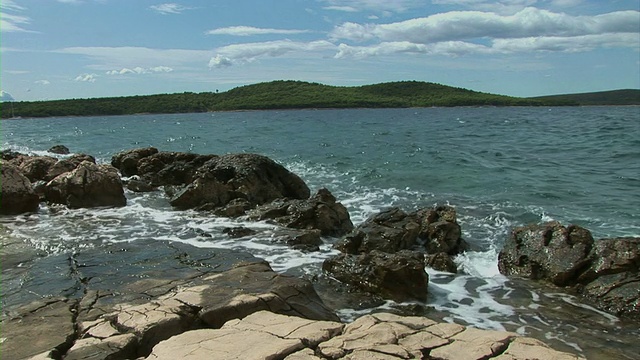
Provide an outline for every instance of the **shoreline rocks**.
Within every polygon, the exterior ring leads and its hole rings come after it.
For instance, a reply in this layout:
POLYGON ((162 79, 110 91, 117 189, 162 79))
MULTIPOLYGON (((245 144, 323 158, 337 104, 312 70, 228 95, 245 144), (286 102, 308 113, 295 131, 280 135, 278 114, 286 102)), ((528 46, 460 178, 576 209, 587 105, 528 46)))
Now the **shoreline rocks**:
POLYGON ((543 224, 518 227, 514 229, 499 255, 499 269, 504 275, 525 277, 530 279, 547 281, 555 285, 569 288, 600 309, 615 315, 640 320, 640 238, 620 238, 595 240, 587 229, 574 225, 564 226, 556 221, 543 224))

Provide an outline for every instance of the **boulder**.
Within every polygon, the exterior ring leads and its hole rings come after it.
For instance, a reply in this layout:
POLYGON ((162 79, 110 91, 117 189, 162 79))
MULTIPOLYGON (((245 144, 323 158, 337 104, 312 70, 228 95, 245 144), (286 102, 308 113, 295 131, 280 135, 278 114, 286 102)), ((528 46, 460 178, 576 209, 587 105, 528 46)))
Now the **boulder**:
POLYGON ((265 220, 270 219, 286 227, 291 228, 309 230, 315 229, 320 231, 322 236, 341 236, 346 234, 354 228, 347 210, 342 204, 336 201, 336 199, 329 190, 322 188, 315 195, 308 199, 303 200, 291 199, 278 199, 268 204, 257 207, 249 212, 249 218, 256 220, 265 220))
POLYGON ((207 204, 212 207, 223 207, 233 200, 238 198, 247 200, 251 204, 263 204, 279 198, 305 199, 310 196, 309 189, 302 179, 267 157, 255 154, 230 154, 211 159, 198 169, 195 176, 195 180, 171 199, 172 206, 182 209, 195 208, 207 204))
POLYGON ((44 180, 49 181, 62 174, 75 170, 82 162, 86 161, 94 164, 97 162, 93 156, 84 154, 77 154, 68 158, 59 160, 49 168, 48 174, 44 177, 44 180))
POLYGON ((48 150, 48 152, 56 154, 66 155, 70 153, 70 151, 66 146, 62 145, 58 144, 60 145, 55 145, 48 150))
POLYGON ((420 252, 404 250, 391 254, 376 250, 357 255, 343 253, 325 260, 322 268, 333 275, 336 279, 372 293, 381 295, 385 298, 392 299, 396 301, 416 300, 427 300, 428 275, 425 270, 425 262, 424 255, 420 252))
POLYGON ((60 175, 53 179, 46 185, 45 194, 46 200, 53 203, 64 204, 71 208, 97 207, 100 206, 122 206, 126 205, 126 201, 121 180, 115 168, 107 165, 98 165, 89 161, 83 161, 72 171, 60 175))
POLYGON ((1 201, 0 210, 0 214, 7 215, 21 214, 27 212, 34 212, 38 210, 40 200, 38 196, 34 191, 31 183, 28 178, 23 175, 17 168, 3 161, 0 165, 1 176, 0 180, 1 190, 0 197, 1 201))
POLYGON ((141 148, 124 151, 119 153, 112 156, 111 165, 118 169, 122 175, 127 177, 139 174, 138 173, 138 163, 141 159, 152 155, 158 153, 158 149, 153 147, 149 147, 147 148, 141 148))
POLYGON ((343 252, 353 254, 365 253, 374 249, 391 253, 405 249, 423 249, 429 254, 435 254, 443 252, 449 255, 455 255, 467 249, 466 242, 460 237, 461 231, 456 219, 455 209, 450 206, 438 206, 433 208, 422 209, 412 213, 407 213, 396 207, 385 210, 372 216, 357 227, 343 239, 336 243, 335 247, 343 252))
POLYGON ((507 275, 516 275, 537 280, 546 280, 556 285, 561 286, 575 285, 579 275, 590 265, 589 253, 593 247, 594 241, 589 231, 577 225, 563 226, 558 222, 554 221, 539 225, 531 225, 515 228, 499 255, 498 266, 501 273, 507 275))
POLYGON ((578 278, 580 285, 577 290, 586 298, 595 304, 599 308, 615 315, 640 320, 640 238, 613 238, 596 240, 590 255, 592 261, 589 268, 578 278))
POLYGON ((52 166, 54 166, 58 161, 58 159, 48 156, 35 156, 25 158, 23 162, 20 164, 19 169, 31 182, 35 182, 41 180, 45 180, 52 166))

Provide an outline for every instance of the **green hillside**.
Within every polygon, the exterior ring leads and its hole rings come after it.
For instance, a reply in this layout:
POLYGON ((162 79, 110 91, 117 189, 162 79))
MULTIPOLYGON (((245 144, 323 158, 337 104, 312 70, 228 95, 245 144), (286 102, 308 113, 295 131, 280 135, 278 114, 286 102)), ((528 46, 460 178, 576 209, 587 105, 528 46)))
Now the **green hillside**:
POLYGON ((554 100, 520 98, 484 93, 432 83, 412 81, 395 82, 353 87, 342 87, 297 81, 275 81, 238 87, 222 93, 186 93, 123 97, 24 102, 2 103, 1 118, 21 117, 123 115, 145 113, 181 113, 238 110, 322 108, 392 108, 446 106, 530 106, 553 105, 572 105, 572 102, 554 100))
POLYGON ((569 94, 534 97, 530 99, 545 101, 559 101, 574 102, 580 105, 640 105, 640 89, 627 89, 623 90, 617 90, 597 92, 585 93, 569 94))

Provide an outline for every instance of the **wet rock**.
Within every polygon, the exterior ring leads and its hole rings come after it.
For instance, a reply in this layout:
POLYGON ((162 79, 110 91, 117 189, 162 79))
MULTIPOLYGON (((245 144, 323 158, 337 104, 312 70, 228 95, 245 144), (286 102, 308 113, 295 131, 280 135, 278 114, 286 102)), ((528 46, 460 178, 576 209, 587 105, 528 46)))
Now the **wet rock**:
POLYGON ((589 253, 593 247, 594 241, 589 231, 581 227, 574 225, 566 227, 557 222, 550 222, 542 225, 530 225, 514 229, 499 255, 498 265, 501 273, 507 275, 515 275, 538 280, 547 280, 558 286, 566 286, 576 284, 578 276, 590 265, 589 253))
POLYGON ((222 232, 228 235, 229 237, 234 238, 239 238, 248 236, 256 234, 256 231, 253 230, 245 227, 235 227, 231 228, 224 228, 222 232))
POLYGON ((123 176, 127 177, 139 174, 138 169, 138 163, 141 159, 158 153, 158 149, 153 147, 146 148, 141 148, 124 151, 119 153, 112 156, 111 165, 118 169, 123 176))
POLYGON ((211 159, 198 169, 195 180, 170 200, 172 206, 182 209, 193 208, 207 204, 213 207, 222 207, 228 204, 233 199, 244 199, 253 204, 263 204, 279 198, 304 199, 309 197, 309 190, 305 183, 297 176, 267 157, 255 154, 230 154, 211 159))
POLYGON ((48 150, 48 152, 56 154, 66 155, 70 153, 70 151, 66 146, 62 145, 58 144, 60 145, 55 145, 48 150))
POLYGON ((115 168, 107 165, 98 165, 89 161, 83 161, 73 170, 58 176, 52 180, 46 185, 45 196, 48 202, 63 204, 71 208, 99 207, 100 206, 122 206, 126 205, 126 201, 121 180, 115 168))
POLYGON ((201 155, 192 153, 172 152, 160 152, 143 158, 138 163, 138 172, 142 179, 149 182, 153 186, 178 185, 189 184, 194 180, 198 169, 208 161, 217 158, 217 155, 201 155))
POLYGON ((374 249, 386 252, 392 253, 405 249, 415 249, 422 248, 429 254, 435 254, 443 252, 449 255, 455 255, 467 249, 466 242, 460 237, 461 231, 456 219, 455 209, 449 206, 439 206, 434 208, 420 210, 413 213, 407 213, 396 207, 386 210, 374 215, 361 224, 343 239, 338 242, 335 247, 343 252, 353 254, 365 253, 374 249))
POLYGON ((23 154, 9 149, 4 150, 0 151, 0 158, 5 161, 9 161, 15 165, 19 165, 21 161, 22 157, 23 158, 27 156, 23 154), (12 162, 17 160, 17 163, 12 162))
POLYGON ((0 178, 1 190, 0 197, 1 201, 0 208, 0 214, 7 215, 19 214, 29 212, 34 212, 38 210, 40 200, 38 196, 32 188, 32 185, 28 178, 23 175, 17 168, 3 161, 0 165, 1 176, 0 178))
POLYGON ((249 212, 249 219, 264 220, 270 219, 286 227, 298 229, 303 229, 310 230, 315 229, 320 231, 323 236, 341 236, 346 234, 354 228, 348 212, 344 206, 336 200, 329 190, 322 188, 315 195, 308 199, 303 200, 279 199, 265 205, 256 208, 249 212))
POLYGON ((328 259, 323 264, 323 270, 329 272, 338 280, 358 287, 364 290, 375 294, 379 294, 386 298, 398 301, 413 300, 426 300, 427 294, 428 276, 425 270, 425 262, 424 255, 419 252, 404 250, 391 254, 376 250, 367 253, 358 255, 348 254, 341 254, 328 259))
POLYGON ((439 271, 443 271, 453 273, 457 273, 457 266, 451 257, 447 254, 443 252, 439 252, 441 253, 426 255, 425 257, 427 266, 431 268, 439 271))
POLYGON ((579 277, 580 285, 577 290, 585 297, 603 310, 616 315, 640 320, 640 238, 615 238, 596 240, 590 255, 592 261, 590 267, 579 277))

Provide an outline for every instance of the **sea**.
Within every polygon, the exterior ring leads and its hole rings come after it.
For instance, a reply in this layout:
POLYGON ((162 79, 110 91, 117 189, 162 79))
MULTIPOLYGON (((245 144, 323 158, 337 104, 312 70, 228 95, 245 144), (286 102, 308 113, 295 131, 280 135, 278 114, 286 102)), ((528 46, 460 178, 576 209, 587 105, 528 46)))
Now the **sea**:
MULTIPOLYGON (((1 120, 1 148, 32 154, 65 157, 46 152, 52 145, 63 144, 73 152, 94 155, 99 163, 109 163, 112 156, 120 151, 151 146, 163 151, 178 151, 204 154, 257 153, 270 157, 298 175, 310 186, 312 193, 325 186, 347 208, 355 226, 380 211, 396 205, 406 211, 447 203, 456 209, 464 238, 474 249, 456 257, 459 273, 455 275, 426 269, 430 276, 428 301, 419 305, 429 310, 427 316, 484 329, 505 330, 540 339, 557 349, 597 359, 640 359, 639 325, 599 311, 564 289, 502 276, 497 269, 497 256, 513 227, 556 220, 566 225, 577 224, 590 230, 595 238, 640 236, 640 106, 610 106, 602 107, 467 107, 443 108, 283 110, 96 117, 71 117, 1 120)), ((274 224, 219 217, 196 211, 174 211, 163 192, 137 193, 126 191, 127 207, 52 211, 45 203, 36 214, 0 217, 7 234, 51 255, 116 242, 130 242, 143 239, 183 242, 199 247, 242 249, 268 261, 277 272, 318 275, 324 260, 337 253, 331 246, 337 239, 326 238, 319 252, 302 253, 273 240, 274 224), (232 240, 221 230, 235 225, 261 230, 257 235, 232 240)), ((336 309, 345 322, 369 312, 403 305, 387 302, 375 308, 336 309)))

